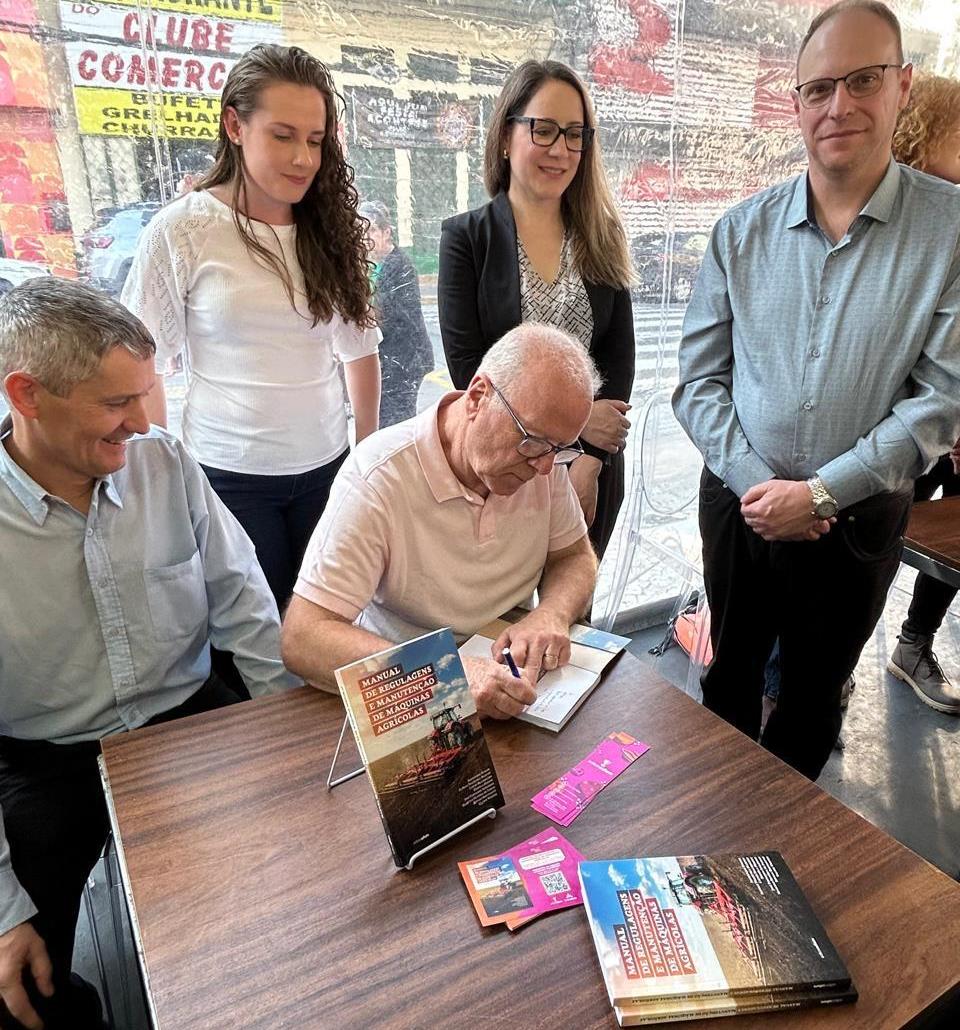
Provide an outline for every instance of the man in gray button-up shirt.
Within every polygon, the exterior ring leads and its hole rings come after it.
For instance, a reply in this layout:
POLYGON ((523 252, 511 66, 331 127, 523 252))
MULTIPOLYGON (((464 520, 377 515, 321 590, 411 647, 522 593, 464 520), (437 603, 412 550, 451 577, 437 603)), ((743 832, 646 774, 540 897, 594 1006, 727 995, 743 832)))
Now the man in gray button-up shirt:
POLYGON ((762 743, 811 778, 817 778, 840 731, 840 690, 877 622, 896 567, 914 478, 954 443, 960 420, 960 191, 892 161, 890 147, 896 116, 908 99, 911 78, 895 17, 879 3, 847 2, 827 9, 815 19, 800 51, 795 106, 809 161, 807 174, 756 195, 728 212, 716 225, 684 323, 675 412, 704 457, 700 510, 707 594, 711 606, 715 660, 703 678, 704 703, 754 738, 759 733, 763 666, 775 640, 780 639, 782 682, 777 710, 767 724, 762 743))
POLYGON ((143 401, 154 382, 153 342, 145 328, 119 305, 79 284, 47 278, 26 282, 0 301, 0 382, 13 410, 0 429, 0 547, 4 556, 0 593, 0 995, 11 1013, 31 1027, 38 1006, 48 1028, 99 1026, 97 1016, 85 1017, 81 997, 69 979, 75 924, 83 884, 106 839, 107 819, 96 763, 101 736, 241 699, 211 672, 210 643, 230 652, 251 695, 272 692, 298 683, 279 662, 279 614, 247 536, 213 492, 198 465, 174 438, 148 425, 143 401), (53 1000, 40 998, 54 987, 53 1000))

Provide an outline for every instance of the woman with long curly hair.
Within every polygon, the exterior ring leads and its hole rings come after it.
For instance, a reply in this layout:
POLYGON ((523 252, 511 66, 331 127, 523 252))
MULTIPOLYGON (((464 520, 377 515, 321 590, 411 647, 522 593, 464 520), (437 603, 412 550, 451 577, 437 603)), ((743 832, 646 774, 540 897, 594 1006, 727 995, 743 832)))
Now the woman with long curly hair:
POLYGON ((918 73, 914 76, 909 102, 898 118, 892 143, 895 160, 955 184, 960 184, 960 81, 941 76, 918 73))
MULTIPOLYGON (((342 362, 358 440, 377 429, 380 385, 377 331, 371 311, 364 222, 357 216, 357 197, 337 134, 337 94, 326 66, 300 48, 261 43, 243 55, 230 72, 222 96, 222 113, 214 165, 193 190, 161 209, 145 230, 121 299, 148 327, 156 340, 158 368, 183 350, 187 380, 182 429, 185 444, 202 464, 213 487, 248 532, 280 608, 289 598, 308 539, 327 501, 330 485, 348 450, 347 419, 338 365, 342 362)), ((167 422, 161 383, 150 393, 152 422, 167 422)))
MULTIPOLYGON (((899 116, 893 139, 893 154, 896 161, 956 184, 960 184, 960 82, 940 76, 916 75, 913 81, 909 103, 899 116)), ((945 675, 932 648, 934 638, 958 590, 923 573, 918 573, 911 603, 888 667, 891 673, 911 686, 921 701, 941 712, 960 716, 960 690, 945 675)), ((914 483, 914 500, 929 500, 940 487, 945 497, 960 495, 960 443, 959 439, 952 451, 942 457, 914 483)))
POLYGON ((610 539, 624 492, 623 448, 629 426, 627 415, 634 374, 634 327, 629 287, 634 279, 625 232, 605 178, 592 105, 584 83, 572 69, 559 62, 530 60, 511 72, 496 102, 486 137, 483 180, 492 202, 442 223, 438 285, 439 323, 448 366, 455 388, 466 389, 488 347, 520 322, 541 321, 568 331, 588 348, 604 380, 580 441, 585 453, 570 465, 570 479, 579 497, 594 546, 601 557, 610 539))

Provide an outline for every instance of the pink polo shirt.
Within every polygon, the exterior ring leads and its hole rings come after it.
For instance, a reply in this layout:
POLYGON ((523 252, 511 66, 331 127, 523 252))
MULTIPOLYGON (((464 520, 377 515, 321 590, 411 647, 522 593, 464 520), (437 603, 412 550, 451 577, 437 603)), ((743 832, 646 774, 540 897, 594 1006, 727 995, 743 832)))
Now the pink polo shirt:
POLYGON ((332 485, 329 501, 309 543, 294 592, 395 643, 446 625, 464 639, 510 608, 530 598, 538 584, 548 553, 570 546, 587 534, 586 526, 566 469, 556 466, 548 476, 536 476, 510 497, 476 495, 455 477, 442 450, 437 423, 438 408, 461 395, 454 391, 413 419, 385 429, 364 440, 348 457, 332 485))

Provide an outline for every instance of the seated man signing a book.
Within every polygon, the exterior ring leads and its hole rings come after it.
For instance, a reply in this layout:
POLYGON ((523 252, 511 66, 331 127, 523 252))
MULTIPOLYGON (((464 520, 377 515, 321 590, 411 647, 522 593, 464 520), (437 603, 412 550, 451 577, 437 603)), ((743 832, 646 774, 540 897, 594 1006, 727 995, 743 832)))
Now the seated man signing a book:
POLYGON ((322 688, 335 689, 334 669, 439 627, 450 626, 460 642, 539 590, 539 607, 503 632, 491 648, 497 659, 467 658, 464 666, 479 713, 506 720, 535 700, 539 669, 553 670, 570 659, 569 625, 583 614, 595 585, 596 562, 580 507, 565 466, 581 454, 577 439, 588 418, 600 379, 587 352, 576 339, 554 328, 529 322, 510 331, 488 351, 466 391, 451 392, 416 417, 372 435, 359 445, 338 472, 327 506, 309 544, 282 630, 283 657, 289 669, 322 688), (518 679, 499 658, 508 645, 520 670, 518 679))

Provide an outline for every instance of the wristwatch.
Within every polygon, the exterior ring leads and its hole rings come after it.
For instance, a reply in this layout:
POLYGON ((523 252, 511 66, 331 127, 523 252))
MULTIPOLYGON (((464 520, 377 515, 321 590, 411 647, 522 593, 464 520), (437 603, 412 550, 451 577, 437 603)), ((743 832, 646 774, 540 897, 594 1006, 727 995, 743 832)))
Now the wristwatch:
POLYGON ((828 519, 834 517, 840 508, 835 498, 831 495, 818 475, 815 475, 806 481, 812 496, 812 515, 819 519, 828 519))

